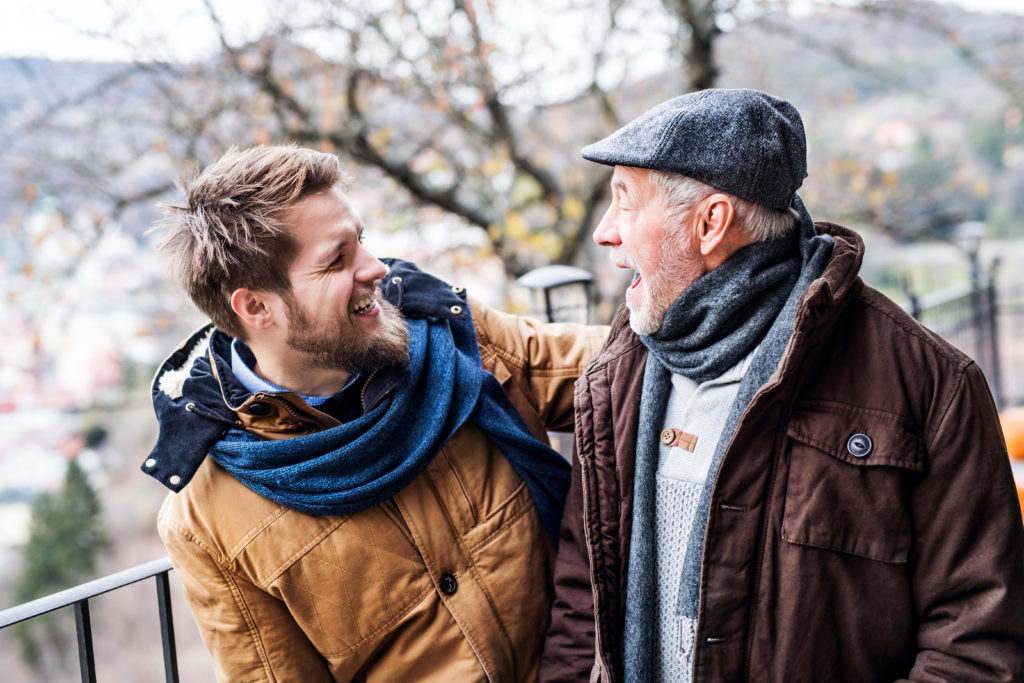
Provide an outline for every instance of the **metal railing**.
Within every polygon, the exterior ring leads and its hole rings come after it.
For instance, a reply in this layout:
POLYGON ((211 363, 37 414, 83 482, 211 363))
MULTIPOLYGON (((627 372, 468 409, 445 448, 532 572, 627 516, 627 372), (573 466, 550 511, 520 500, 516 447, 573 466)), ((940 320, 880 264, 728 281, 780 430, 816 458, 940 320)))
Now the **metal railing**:
POLYGON ((1001 406, 1004 402, 998 321, 999 317, 999 305, 994 277, 977 277, 969 287, 942 291, 919 297, 908 291, 909 303, 908 310, 914 318, 975 359, 988 378, 996 403, 1001 406))
POLYGON ((169 573, 172 568, 170 559, 166 557, 97 579, 39 599, 0 611, 0 630, 13 625, 68 606, 74 606, 81 677, 82 683, 97 683, 89 602, 91 598, 149 578, 155 577, 166 683, 178 683, 178 670, 170 596, 169 573))

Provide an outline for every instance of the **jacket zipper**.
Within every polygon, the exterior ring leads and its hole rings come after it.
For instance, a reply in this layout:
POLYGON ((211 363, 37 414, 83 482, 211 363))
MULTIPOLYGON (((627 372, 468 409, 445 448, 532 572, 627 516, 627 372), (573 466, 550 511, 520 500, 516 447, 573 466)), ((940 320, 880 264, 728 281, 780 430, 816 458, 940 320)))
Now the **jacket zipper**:
POLYGON ((328 425, 314 418, 297 411, 288 401, 264 394, 258 393, 253 396, 258 400, 270 400, 282 406, 289 414, 300 422, 321 429, 329 428, 334 425, 328 425))
POLYGON ((366 402, 366 393, 369 386, 379 370, 374 369, 370 374, 365 381, 360 392, 360 402, 364 415, 367 411, 366 402))

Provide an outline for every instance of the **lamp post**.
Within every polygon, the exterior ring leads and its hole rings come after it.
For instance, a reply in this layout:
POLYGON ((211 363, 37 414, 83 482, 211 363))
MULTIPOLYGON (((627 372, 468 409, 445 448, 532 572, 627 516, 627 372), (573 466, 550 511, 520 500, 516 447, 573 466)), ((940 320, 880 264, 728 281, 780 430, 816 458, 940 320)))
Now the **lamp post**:
POLYGON ((592 273, 580 268, 564 265, 552 265, 533 269, 517 279, 517 283, 531 290, 531 309, 534 314, 543 316, 547 322, 573 322, 586 324, 590 321, 592 273))
POLYGON ((982 366, 990 380, 996 404, 1001 406, 1001 375, 998 324, 998 306, 994 273, 998 261, 994 262, 988 273, 983 273, 980 258, 980 245, 988 230, 987 225, 979 221, 967 221, 956 226, 954 238, 957 244, 966 254, 969 262, 971 291, 970 298, 973 310, 973 322, 976 338, 976 359, 982 362, 982 366))
MULTIPOLYGON (((516 283, 530 290, 531 312, 547 322, 574 322, 588 325, 590 321, 592 273, 580 268, 564 265, 549 265, 532 270, 519 277, 516 283)), ((572 433, 548 432, 549 445, 571 463, 574 438, 572 433)))
POLYGON ((987 232, 987 226, 979 221, 967 221, 956 226, 954 239, 967 256, 970 268, 970 283, 973 291, 979 291, 981 282, 981 269, 979 257, 980 244, 987 232))

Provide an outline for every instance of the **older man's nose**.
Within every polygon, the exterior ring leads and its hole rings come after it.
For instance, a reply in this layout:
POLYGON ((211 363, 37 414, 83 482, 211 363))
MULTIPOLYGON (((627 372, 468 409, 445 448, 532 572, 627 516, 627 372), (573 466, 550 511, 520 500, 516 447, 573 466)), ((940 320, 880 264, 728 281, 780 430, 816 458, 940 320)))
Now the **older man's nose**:
POLYGON ((622 242, 618 232, 615 219, 613 215, 613 210, 610 206, 602 218, 594 232, 593 237, 594 241, 601 246, 611 247, 618 246, 622 242))

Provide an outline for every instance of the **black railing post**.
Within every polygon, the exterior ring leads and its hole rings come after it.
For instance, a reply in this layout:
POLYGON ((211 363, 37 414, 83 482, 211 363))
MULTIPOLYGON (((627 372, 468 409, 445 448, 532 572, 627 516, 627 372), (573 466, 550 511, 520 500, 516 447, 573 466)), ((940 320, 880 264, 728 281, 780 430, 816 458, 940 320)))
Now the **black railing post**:
POLYGON ((176 651, 169 581, 169 572, 163 572, 155 576, 156 582, 163 651, 165 674, 166 683, 178 683, 178 675, 176 651))
POLYGON ((995 269, 995 264, 989 280, 987 296, 989 318, 988 323, 988 330, 991 358, 991 370, 992 388, 997 408, 1003 408, 1003 403, 999 337, 998 314, 998 296, 996 288, 995 269))
POLYGON ((96 683, 96 675, 90 613, 87 598, 74 603, 79 658, 81 674, 82 683, 96 683))
POLYGON ((916 320, 920 321, 921 310, 918 298, 911 286, 909 276, 903 275, 900 279, 900 286, 904 293, 908 299, 910 315, 916 320))
POLYGON ((973 356, 982 366, 986 370, 990 370, 990 366, 986 359, 988 349, 986 348, 985 337, 987 326, 984 321, 984 312, 983 307, 986 301, 983 293, 979 275, 976 266, 972 266, 971 279, 971 292, 970 299, 972 310, 971 325, 973 329, 974 351, 973 356))

